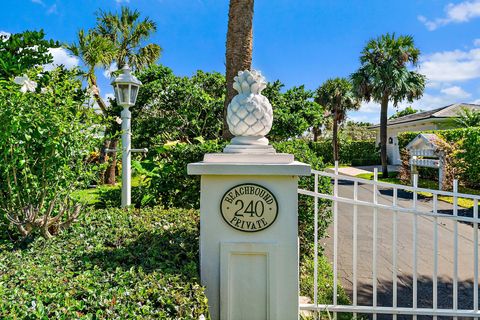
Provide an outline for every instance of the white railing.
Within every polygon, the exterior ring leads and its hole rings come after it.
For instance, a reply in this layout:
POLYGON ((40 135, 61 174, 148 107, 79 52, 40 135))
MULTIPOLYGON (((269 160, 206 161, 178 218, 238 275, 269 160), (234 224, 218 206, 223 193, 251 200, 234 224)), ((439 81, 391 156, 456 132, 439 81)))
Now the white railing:
MULTIPOLYGON (((337 165, 333 173, 311 170, 315 180, 313 191, 301 189, 297 190, 300 194, 314 197, 314 289, 313 304, 300 304, 300 309, 316 312, 322 312, 327 311, 336 315, 337 312, 359 314, 371 314, 375 320, 377 314, 390 314, 395 320, 398 315, 411 315, 415 320, 417 315, 432 316, 435 320, 438 316, 459 317, 480 317, 478 302, 478 226, 480 221, 478 214, 478 205, 480 196, 462 193, 458 193, 458 181, 454 180, 453 192, 426 189, 418 187, 418 175, 414 176, 413 186, 399 185, 378 181, 376 169, 373 180, 367 180, 349 176, 339 175, 337 165), (319 212, 319 199, 331 200, 333 209, 332 233, 333 241, 333 303, 320 303, 318 298, 319 212), (338 228, 339 211, 338 204, 348 204, 352 206, 353 221, 352 232, 352 262, 351 278, 352 284, 351 297, 352 305, 342 305, 337 302, 339 238, 338 228), (377 301, 378 291, 377 283, 378 215, 378 210, 387 210, 391 212, 392 222, 392 243, 391 262, 392 268, 391 289, 392 297, 391 306, 379 306, 377 301), (371 306, 359 305, 358 300, 358 215, 359 208, 370 208, 372 216, 372 281, 371 285, 372 291, 371 306), (419 243, 418 220, 420 216, 432 218, 433 228, 433 248, 432 257, 433 261, 432 280, 432 307, 428 308, 418 306, 418 253, 419 243), (412 229, 413 236, 411 285, 412 295, 411 307, 399 307, 397 303, 398 293, 398 251, 397 244, 403 235, 398 234, 398 214, 406 214, 413 217, 412 229), (453 271, 451 275, 452 279, 452 308, 439 307, 438 277, 439 267, 439 219, 446 219, 453 223, 453 271), (459 259, 458 254, 459 222, 471 224, 473 244, 473 251, 468 259, 473 269, 473 309, 459 309, 458 267, 459 259), (473 213, 471 217, 458 215, 459 209, 458 198, 465 198, 473 200, 473 213), (438 202, 440 196, 453 197, 453 214, 438 213, 438 202), (419 199, 417 195, 421 192, 432 193, 431 210, 423 210, 417 206, 419 199), (333 180, 333 194, 327 194, 318 192, 319 180, 322 176, 333 180), (353 196, 349 197, 339 194, 339 180, 352 182, 353 196), (392 190, 391 203, 380 203, 378 198, 379 188, 392 190), (400 205, 398 194, 400 190, 412 193, 411 206, 400 205), (371 189, 372 196, 371 200, 359 198, 359 187, 366 187, 371 189)), ((441 296, 443 302, 446 298, 441 296)))

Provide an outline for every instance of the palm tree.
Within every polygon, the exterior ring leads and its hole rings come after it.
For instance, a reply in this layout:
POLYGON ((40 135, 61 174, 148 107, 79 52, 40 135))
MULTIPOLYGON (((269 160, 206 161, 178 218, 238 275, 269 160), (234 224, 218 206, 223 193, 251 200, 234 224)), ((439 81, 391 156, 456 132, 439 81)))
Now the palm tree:
POLYGON ((254 0, 230 0, 229 9, 229 15, 227 36, 226 45, 226 95, 224 105, 223 128, 222 136, 225 140, 231 138, 226 119, 227 108, 229 103, 236 94, 236 92, 233 88, 234 77, 237 75, 238 71, 250 69, 252 61, 252 52, 253 38, 252 30, 253 18, 254 0))
POLYGON ((480 111, 465 107, 463 107, 458 113, 454 120, 459 126, 465 128, 472 127, 476 127, 480 126, 480 111))
POLYGON ((110 63, 116 63, 117 68, 121 69, 127 62, 133 70, 138 70, 149 66, 157 61, 160 56, 162 48, 159 45, 152 43, 142 46, 142 43, 148 39, 156 30, 156 23, 148 18, 148 17, 140 21, 140 12, 137 10, 131 10, 127 7, 122 7, 120 14, 102 11, 97 12, 97 24, 93 32, 111 40, 117 50, 110 63))
POLYGON ((110 39, 100 36, 90 30, 86 34, 84 30, 80 30, 78 33, 78 42, 65 46, 75 56, 80 57, 87 69, 86 75, 88 86, 92 91, 94 98, 102 112, 106 117, 107 113, 107 106, 101 96, 97 84, 97 80, 95 72, 95 68, 100 67, 107 68, 110 64, 116 51, 114 46, 110 39))
MULTIPOLYGON (((139 11, 130 9, 122 6, 120 14, 102 11, 97 12, 97 26, 88 32, 80 31, 78 35, 78 43, 68 46, 71 52, 81 58, 88 70, 87 75, 89 87, 92 91, 96 101, 105 116, 111 116, 112 120, 117 113, 113 105, 108 106, 101 97, 97 85, 95 73, 95 68, 101 65, 105 69, 114 63, 119 70, 127 63, 135 70, 139 70, 156 62, 161 55, 161 46, 152 43, 141 46, 156 30, 156 24, 148 18, 141 20, 139 11)), ((117 134, 120 126, 113 120, 106 128, 104 144, 100 156, 100 163, 106 163, 106 149, 116 150, 118 143, 117 134)), ((112 161, 106 171, 106 175, 102 174, 101 181, 110 184, 115 184, 116 166, 116 152, 111 152, 112 161)))
POLYGON ((333 133, 332 140, 334 160, 339 161, 338 132, 338 127, 346 118, 347 111, 352 110, 357 110, 360 106, 360 100, 356 97, 352 91, 353 87, 350 81, 344 78, 336 78, 325 81, 317 90, 317 95, 315 100, 318 104, 322 105, 332 114, 333 122, 333 133))
POLYGON ((419 49, 415 47, 413 37, 409 36, 403 36, 395 37, 395 34, 388 34, 388 33, 375 39, 371 39, 362 51, 360 59, 361 65, 359 69, 351 75, 355 93, 362 99, 368 102, 372 100, 381 104, 380 125, 381 158, 382 166, 382 173, 383 177, 388 177, 387 156, 387 115, 389 102, 392 101, 395 107, 400 101, 407 100, 410 102, 421 97, 425 87, 425 76, 414 71, 408 70, 409 65, 416 66, 419 58, 420 53, 419 49))
MULTIPOLYGON (((94 30, 96 34, 110 40, 115 48, 115 52, 110 62, 111 64, 115 63, 117 68, 120 69, 128 63, 133 70, 139 70, 148 66, 156 62, 160 56, 161 52, 161 48, 159 45, 152 43, 142 46, 142 45, 156 30, 156 23, 149 19, 148 17, 140 21, 140 12, 137 10, 131 10, 127 7, 122 7, 120 14, 102 11, 97 14, 97 25, 94 30)), ((111 184, 115 184, 116 166, 116 152, 111 153, 112 160, 107 170, 106 183, 111 184)), ((117 150, 118 138, 114 137, 111 141, 108 148, 112 150, 117 150)), ((112 123, 111 130, 115 136, 119 128, 116 123, 112 123)), ((100 161, 105 161, 106 155, 103 150, 100 161)))

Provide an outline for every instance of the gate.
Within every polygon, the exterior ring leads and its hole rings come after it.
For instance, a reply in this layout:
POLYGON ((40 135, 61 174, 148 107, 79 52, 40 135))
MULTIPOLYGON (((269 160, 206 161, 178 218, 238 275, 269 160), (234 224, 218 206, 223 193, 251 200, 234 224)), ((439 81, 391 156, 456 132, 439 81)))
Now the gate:
POLYGON ((299 194, 314 197, 315 250, 314 265, 314 295, 311 302, 300 304, 300 308, 318 315, 326 311, 335 316, 339 313, 351 313, 355 316, 368 315, 376 319, 377 315, 388 315, 395 320, 398 316, 416 318, 422 316, 435 319, 439 317, 467 318, 480 317, 478 306, 478 203, 480 196, 458 193, 458 181, 454 180, 452 192, 418 188, 418 175, 414 176, 413 186, 399 185, 378 181, 376 169, 373 181, 354 177, 339 175, 337 166, 334 173, 311 170, 315 181, 314 190, 298 189, 299 194), (319 217, 319 198, 332 201, 333 220, 329 232, 331 236, 326 254, 332 260, 333 276, 333 301, 321 302, 318 297, 318 267, 319 245, 318 229, 319 217), (351 298, 351 304, 338 304, 339 276, 345 281, 341 284, 351 283, 347 290, 351 298), (319 180, 325 176, 333 182, 333 194, 325 194, 318 191, 319 180), (474 206, 470 209, 459 207, 459 199, 469 199, 474 206), (440 201, 441 197, 450 197, 452 204, 440 201))

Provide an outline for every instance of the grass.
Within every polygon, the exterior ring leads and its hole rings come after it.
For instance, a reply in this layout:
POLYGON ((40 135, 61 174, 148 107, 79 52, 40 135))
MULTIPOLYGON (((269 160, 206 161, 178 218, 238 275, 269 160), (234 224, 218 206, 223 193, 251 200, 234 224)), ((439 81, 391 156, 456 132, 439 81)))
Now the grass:
MULTIPOLYGON (((330 263, 324 255, 320 254, 318 258, 318 304, 333 304, 333 271, 330 263)), ((300 295, 310 297, 313 304, 314 290, 314 258, 309 256, 307 257, 303 257, 304 259, 300 266, 300 295)), ((338 304, 348 305, 350 304, 350 300, 340 283, 338 281, 337 288, 337 298, 338 304)), ((342 320, 353 319, 353 315, 349 313, 338 313, 337 318, 342 320)), ((321 313, 321 319, 327 319, 331 317, 326 311, 321 313)), ((302 316, 301 319, 317 319, 313 317, 302 316)))
MULTIPOLYGON (((418 183, 420 188, 439 190, 438 182, 426 179, 422 179, 420 178, 418 183)), ((377 180, 385 182, 396 184, 404 184, 396 177, 397 173, 393 172, 389 172, 389 178, 382 178, 380 174, 377 180)), ((474 206, 474 202, 472 199, 464 198, 458 198, 457 201, 458 205, 464 208, 471 208, 474 206)), ((459 192, 462 193, 469 194, 480 195, 480 190, 478 190, 462 186, 459 186, 459 192)), ((438 199, 447 203, 454 204, 454 198, 450 196, 446 196, 440 195, 438 199)), ((358 174, 356 177, 369 180, 373 180, 373 173, 358 174)), ((434 194, 427 192, 418 192, 418 194, 428 198, 432 198, 434 194)))
MULTIPOLYGON (((100 193, 103 191, 115 189, 121 189, 122 184, 119 182, 114 185, 103 185, 93 188, 77 190, 72 193, 72 198, 75 200, 85 204, 95 206, 99 201, 100 193)), ((143 177, 141 176, 133 176, 131 181, 132 187, 136 187, 141 185, 143 177)))

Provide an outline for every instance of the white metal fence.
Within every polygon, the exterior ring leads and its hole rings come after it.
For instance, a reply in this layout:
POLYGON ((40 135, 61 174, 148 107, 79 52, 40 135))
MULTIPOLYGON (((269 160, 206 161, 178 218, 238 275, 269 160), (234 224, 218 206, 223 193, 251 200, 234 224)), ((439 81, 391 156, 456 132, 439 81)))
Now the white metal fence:
MULTIPOLYGON (((315 180, 314 190, 299 189, 299 194, 314 197, 315 250, 314 271, 314 294, 312 303, 299 305, 301 310, 308 310, 317 314, 327 311, 336 315, 337 313, 370 314, 374 319, 379 315, 390 315, 394 320, 399 315, 408 315, 415 319, 419 316, 440 317, 469 317, 480 317, 478 302, 478 222, 478 203, 480 196, 458 193, 458 182, 454 180, 454 192, 418 188, 418 177, 415 175, 413 186, 399 185, 378 181, 376 169, 373 181, 338 174, 338 166, 333 173, 311 170, 315 180), (333 237, 333 301, 320 304, 318 292, 318 267, 319 241, 318 237, 319 219, 319 199, 332 200, 333 220, 331 228, 331 237, 333 237), (339 236, 339 205, 351 205, 352 235, 351 273, 349 276, 352 283, 350 305, 342 305, 338 303, 337 285, 339 284, 339 236), (379 209, 391 215, 392 233, 388 245, 391 249, 391 301, 388 306, 378 304, 378 283, 377 274, 379 239, 378 228, 379 209), (410 260, 412 265, 411 275, 411 302, 409 306, 398 306, 398 295, 399 271, 397 266, 399 249, 397 243, 404 234, 399 234, 398 217, 405 214, 413 220, 411 234, 413 235, 410 260), (432 300, 430 306, 419 305, 418 286, 418 251, 425 244, 419 241, 418 222, 420 217, 428 217, 428 220, 422 219, 421 223, 431 222, 433 248, 431 256, 433 267, 431 271, 431 292, 432 300), (459 240, 459 223, 467 223, 472 232, 469 236, 473 243, 471 255, 467 255, 468 262, 473 270, 472 300, 471 308, 459 308, 458 250, 459 240), (371 304, 367 305, 358 303, 358 268, 359 258, 371 260, 371 304), (358 239, 359 235, 358 224, 359 210, 370 215, 372 228, 371 241, 371 257, 359 256, 358 239), (449 255, 453 264, 453 271, 450 277, 452 294, 445 297, 438 287, 439 258, 442 254, 449 255), (452 238, 448 239, 451 243, 452 251, 442 253, 438 245, 439 227, 446 218, 452 225, 452 238), (333 195, 318 192, 319 180, 322 176, 333 180, 333 195), (441 196, 453 197, 452 211, 448 213, 438 212, 439 200, 441 196), (470 215, 459 215, 459 198, 471 199, 474 205, 470 215), (419 195, 422 191, 432 194, 431 200, 421 200, 431 205, 431 209, 419 208, 419 195), (351 184, 341 188, 353 188, 353 196, 339 195, 339 182, 351 184), (399 192, 407 192, 411 197, 407 206, 404 201, 399 205, 399 192), (371 199, 359 198, 359 188, 370 189, 371 199), (379 203, 379 190, 391 190, 391 196, 381 198, 383 203, 379 203), (439 299, 449 300, 449 307, 439 306, 439 299), (392 201, 386 204, 385 198, 392 201)), ((462 230, 467 227, 463 225, 462 230)))

